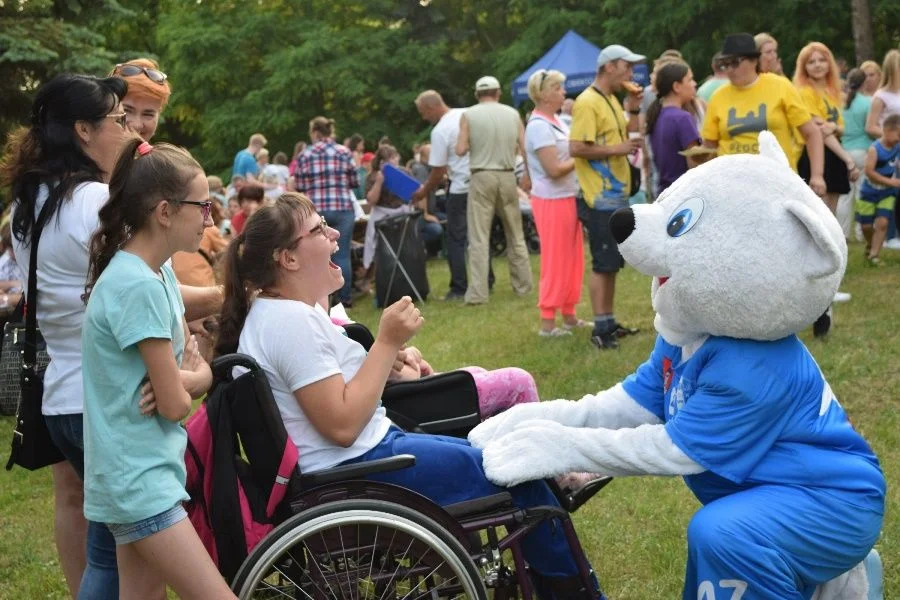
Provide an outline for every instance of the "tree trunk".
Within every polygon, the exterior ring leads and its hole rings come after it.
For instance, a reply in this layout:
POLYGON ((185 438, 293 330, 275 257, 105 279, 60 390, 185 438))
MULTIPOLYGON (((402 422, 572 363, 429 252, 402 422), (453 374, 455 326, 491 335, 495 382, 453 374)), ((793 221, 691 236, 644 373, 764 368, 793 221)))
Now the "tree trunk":
POLYGON ((856 58, 856 64, 858 65, 865 61, 874 59, 874 46, 871 14, 869 4, 869 0, 851 0, 852 8, 852 21, 856 58))

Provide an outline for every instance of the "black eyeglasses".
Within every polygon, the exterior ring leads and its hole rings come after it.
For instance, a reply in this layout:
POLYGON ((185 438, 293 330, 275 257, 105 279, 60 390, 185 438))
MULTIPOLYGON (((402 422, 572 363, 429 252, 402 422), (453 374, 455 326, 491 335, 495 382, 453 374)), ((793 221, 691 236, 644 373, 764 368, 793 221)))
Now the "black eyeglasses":
POLYGON ((212 202, 210 200, 204 201, 197 201, 181 200, 180 203, 183 204, 193 205, 201 207, 201 211, 203 216, 203 220, 206 221, 209 217, 211 213, 212 202))
POLYGON ((145 74, 150 80, 161 85, 167 80, 167 75, 159 70, 132 64, 120 64, 115 67, 112 75, 120 75, 128 77, 137 75, 141 73, 145 74))

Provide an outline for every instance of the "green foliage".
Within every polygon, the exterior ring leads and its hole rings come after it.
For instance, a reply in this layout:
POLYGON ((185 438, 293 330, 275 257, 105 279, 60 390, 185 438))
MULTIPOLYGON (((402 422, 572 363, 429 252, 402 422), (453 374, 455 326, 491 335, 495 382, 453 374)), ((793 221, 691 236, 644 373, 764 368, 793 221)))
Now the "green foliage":
MULTIPOLYGON (((709 60, 729 31, 769 31, 779 40, 786 70, 791 73, 797 51, 809 40, 822 40, 840 56, 853 60, 850 0, 774 0, 764 12, 753 6, 710 0, 691 0, 662 6, 653 0, 259 0, 252 2, 217 0, 0 0, 0 102, 0 137, 17 123, 27 122, 30 100, 36 87, 55 73, 69 70, 104 75, 115 63, 140 56, 155 58, 170 76, 173 95, 157 136, 190 147, 210 171, 227 175, 235 151, 257 130, 266 134, 273 150, 290 151, 297 140, 306 139, 308 119, 321 114, 336 119, 339 140, 359 131, 370 145, 387 134, 407 157, 411 143, 427 139, 428 125, 419 118, 412 101, 424 89, 437 89, 452 107, 473 103, 472 84, 480 75, 493 74, 506 86, 571 28, 599 46, 620 42, 651 58, 667 48, 680 48, 700 79, 707 74, 709 60)), ((900 42, 900 6, 894 0, 870 0, 878 55, 900 42)))

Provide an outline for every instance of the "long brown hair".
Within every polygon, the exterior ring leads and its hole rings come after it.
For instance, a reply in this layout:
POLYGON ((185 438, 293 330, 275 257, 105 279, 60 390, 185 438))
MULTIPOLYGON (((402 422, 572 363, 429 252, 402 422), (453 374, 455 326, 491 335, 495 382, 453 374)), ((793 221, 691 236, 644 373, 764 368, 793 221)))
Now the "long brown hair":
POLYGON ((156 205, 163 200, 175 203, 186 198, 191 179, 204 172, 195 159, 184 149, 164 143, 153 146, 149 153, 141 154, 137 148, 146 143, 138 137, 127 142, 118 159, 109 184, 110 196, 108 202, 99 210, 99 227, 92 237, 90 244, 90 266, 83 299, 86 303, 96 282, 115 254, 133 234, 144 226, 156 205))
POLYGON ((249 218, 241 234, 234 238, 226 250, 223 266, 224 278, 224 300, 219 320, 219 330, 215 346, 216 357, 236 351, 243 326, 250 308, 251 299, 255 293, 276 283, 278 268, 274 255, 280 250, 289 248, 296 239, 298 224, 315 213, 315 206, 304 194, 288 192, 279 196, 273 204, 262 207, 249 218))

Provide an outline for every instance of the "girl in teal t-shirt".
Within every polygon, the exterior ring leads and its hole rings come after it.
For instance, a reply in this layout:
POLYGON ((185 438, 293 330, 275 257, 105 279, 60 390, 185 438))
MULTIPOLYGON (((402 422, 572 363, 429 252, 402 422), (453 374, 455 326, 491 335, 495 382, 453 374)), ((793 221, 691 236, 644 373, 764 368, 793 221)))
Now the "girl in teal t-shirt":
POLYGON ((175 251, 197 252, 205 228, 212 225, 208 187, 203 169, 185 150, 166 144, 155 146, 137 139, 126 144, 111 176, 109 201, 99 212, 100 227, 91 240, 91 259, 82 339, 83 355, 85 474, 84 511, 87 519, 107 525, 116 541, 120 589, 122 598, 164 598, 167 584, 182 598, 234 598, 200 541, 181 504, 186 498, 184 453, 187 435, 179 422, 190 413, 193 399, 208 391, 212 378, 209 366, 199 357, 196 341, 187 332, 182 301, 169 260, 175 251))

